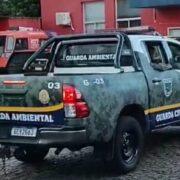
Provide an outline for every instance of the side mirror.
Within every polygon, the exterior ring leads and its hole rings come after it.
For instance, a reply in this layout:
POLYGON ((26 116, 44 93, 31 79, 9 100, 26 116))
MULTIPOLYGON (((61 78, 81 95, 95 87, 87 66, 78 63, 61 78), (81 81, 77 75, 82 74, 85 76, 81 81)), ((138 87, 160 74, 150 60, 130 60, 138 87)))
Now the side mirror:
POLYGON ((31 62, 27 68, 28 71, 39 72, 45 71, 47 69, 47 65, 49 60, 47 59, 43 59, 45 58, 41 59, 35 59, 35 61, 31 62))

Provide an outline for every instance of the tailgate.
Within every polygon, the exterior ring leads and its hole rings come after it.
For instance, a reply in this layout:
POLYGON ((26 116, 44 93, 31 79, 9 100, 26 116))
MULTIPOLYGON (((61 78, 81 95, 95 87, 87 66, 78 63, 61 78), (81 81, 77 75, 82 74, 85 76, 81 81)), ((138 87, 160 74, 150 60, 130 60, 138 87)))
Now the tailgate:
POLYGON ((64 112, 62 100, 62 88, 60 82, 55 82, 53 77, 44 76, 31 76, 27 77, 23 76, 16 77, 10 76, 3 76, 0 80, 0 122, 11 122, 14 124, 19 123, 23 124, 50 125, 62 125, 64 121, 64 112))

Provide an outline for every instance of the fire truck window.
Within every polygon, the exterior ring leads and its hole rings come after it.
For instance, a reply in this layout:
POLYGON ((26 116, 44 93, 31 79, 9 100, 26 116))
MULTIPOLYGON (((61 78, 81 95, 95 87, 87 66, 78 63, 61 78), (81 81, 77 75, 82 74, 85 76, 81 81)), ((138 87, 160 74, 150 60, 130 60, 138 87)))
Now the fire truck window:
POLYGON ((0 56, 3 54, 5 46, 5 42, 6 38, 5 36, 0 36, 0 56))
POLYGON ((12 37, 7 37, 7 49, 6 47, 7 51, 13 51, 14 47, 14 38, 12 37))
POLYGON ((20 39, 16 39, 15 50, 23 50, 28 49, 28 42, 27 38, 22 38, 20 39))

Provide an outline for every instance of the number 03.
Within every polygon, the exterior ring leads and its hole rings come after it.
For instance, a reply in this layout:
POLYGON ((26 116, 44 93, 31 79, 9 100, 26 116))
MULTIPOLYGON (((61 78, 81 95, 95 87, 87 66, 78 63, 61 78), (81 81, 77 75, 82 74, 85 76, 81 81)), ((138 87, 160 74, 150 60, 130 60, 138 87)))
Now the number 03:
POLYGON ((60 83, 58 82, 49 82, 48 85, 48 89, 60 89, 60 83))

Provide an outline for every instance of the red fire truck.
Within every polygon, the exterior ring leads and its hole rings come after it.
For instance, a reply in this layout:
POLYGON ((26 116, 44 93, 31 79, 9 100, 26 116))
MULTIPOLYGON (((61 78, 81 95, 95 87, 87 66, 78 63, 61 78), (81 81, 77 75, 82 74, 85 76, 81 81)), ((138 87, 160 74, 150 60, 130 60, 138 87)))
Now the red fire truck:
POLYGON ((43 31, 12 31, 6 30, 8 31, 0 31, 0 73, 18 73, 22 71, 22 68, 27 59, 44 43, 47 39, 51 37, 51 34, 43 31))

